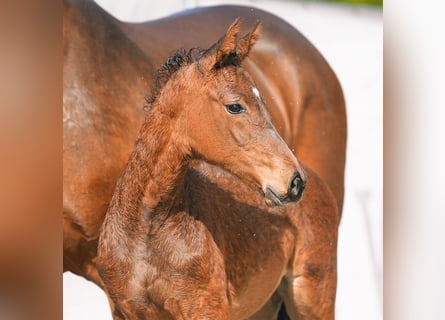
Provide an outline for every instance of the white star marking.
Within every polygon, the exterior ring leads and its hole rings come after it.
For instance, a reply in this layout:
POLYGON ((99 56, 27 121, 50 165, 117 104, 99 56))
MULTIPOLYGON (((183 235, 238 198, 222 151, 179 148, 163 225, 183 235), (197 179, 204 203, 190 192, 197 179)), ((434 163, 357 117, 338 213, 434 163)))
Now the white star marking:
POLYGON ((255 95, 258 99, 260 99, 260 95, 259 90, 255 87, 253 87, 252 90, 255 95))

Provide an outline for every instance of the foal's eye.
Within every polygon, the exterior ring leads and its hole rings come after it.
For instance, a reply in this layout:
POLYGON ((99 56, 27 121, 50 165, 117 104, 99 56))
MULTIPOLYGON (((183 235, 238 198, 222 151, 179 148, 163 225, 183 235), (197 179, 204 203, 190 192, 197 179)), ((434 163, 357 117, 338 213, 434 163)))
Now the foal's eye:
POLYGON ((244 107, 237 103, 236 104, 232 104, 226 105, 225 106, 228 112, 232 114, 239 114, 244 112, 247 110, 244 107))

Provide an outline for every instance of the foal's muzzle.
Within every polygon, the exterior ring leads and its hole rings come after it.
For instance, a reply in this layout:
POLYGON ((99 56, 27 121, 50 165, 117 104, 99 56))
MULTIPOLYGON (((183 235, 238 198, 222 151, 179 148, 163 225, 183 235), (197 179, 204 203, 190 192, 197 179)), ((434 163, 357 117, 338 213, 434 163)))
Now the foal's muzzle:
POLYGON ((306 186, 306 181, 304 177, 303 179, 298 171, 292 177, 289 183, 287 194, 283 194, 281 195, 274 191, 272 187, 267 186, 264 193, 266 198, 266 202, 271 206, 281 206, 289 202, 294 202, 299 201, 302 197, 303 192, 306 186))

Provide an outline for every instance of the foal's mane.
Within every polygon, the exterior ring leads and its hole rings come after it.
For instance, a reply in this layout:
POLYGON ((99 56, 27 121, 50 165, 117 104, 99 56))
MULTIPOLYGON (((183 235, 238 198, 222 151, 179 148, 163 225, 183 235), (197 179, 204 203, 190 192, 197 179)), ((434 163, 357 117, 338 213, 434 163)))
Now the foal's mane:
POLYGON ((150 110, 157 99, 162 89, 175 73, 182 67, 190 64, 198 60, 207 53, 215 54, 215 59, 210 62, 212 64, 209 69, 217 70, 227 66, 240 66, 241 62, 248 54, 251 48, 255 43, 259 36, 259 22, 257 22, 253 30, 237 42, 236 38, 240 28, 240 21, 238 18, 229 28, 226 34, 208 49, 203 49, 195 47, 187 51, 184 48, 177 51, 165 61, 157 71, 151 95, 145 98, 147 105, 143 107, 146 111, 150 110))
POLYGON ((144 106, 144 110, 146 111, 150 110, 153 104, 158 97, 162 89, 170 79, 174 73, 176 73, 180 68, 184 66, 189 65, 200 58, 207 50, 195 47, 188 50, 183 49, 179 49, 164 62, 157 71, 155 78, 154 85, 152 90, 150 96, 145 97, 147 105, 144 106))

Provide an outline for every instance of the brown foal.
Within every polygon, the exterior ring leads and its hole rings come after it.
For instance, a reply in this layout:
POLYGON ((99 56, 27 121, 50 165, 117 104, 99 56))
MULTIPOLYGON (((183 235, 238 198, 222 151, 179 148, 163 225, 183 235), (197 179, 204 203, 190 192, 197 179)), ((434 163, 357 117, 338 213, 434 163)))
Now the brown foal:
POLYGON ((298 205, 285 205, 300 200, 306 185, 306 174, 293 154, 274 128, 264 102, 251 77, 241 66, 259 36, 259 26, 237 41, 240 23, 237 19, 222 38, 207 50, 180 51, 168 59, 160 69, 145 118, 126 168, 117 183, 103 224, 99 242, 97 264, 105 289, 114 305, 116 318, 135 319, 241 319, 250 316, 262 307, 278 287, 293 319, 303 315, 308 319, 333 317, 333 301, 335 294, 335 257, 336 231, 324 233, 324 229, 338 224, 338 213, 334 197, 312 172, 308 175, 314 178, 311 198, 298 205), (193 159, 200 160, 201 170, 220 170, 221 179, 231 174, 237 177, 236 183, 225 190, 205 179, 193 167, 193 159), (313 219, 320 228, 310 231, 311 236, 297 243, 299 225, 313 219), (258 244, 257 250, 244 250, 252 246, 258 244), (267 206, 259 200, 265 198, 267 206), (239 221, 233 222, 234 214, 239 221), (224 202, 229 196, 233 200, 224 202))

